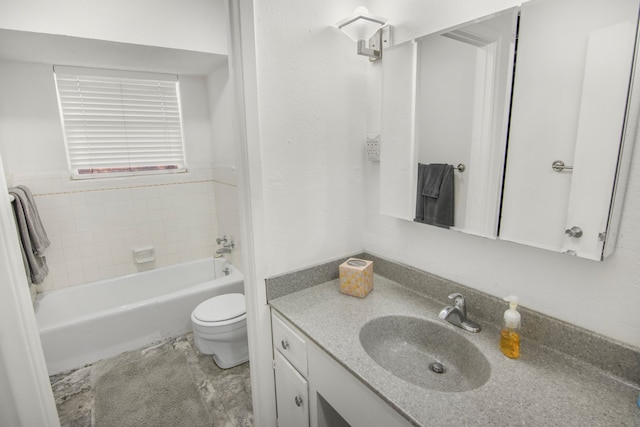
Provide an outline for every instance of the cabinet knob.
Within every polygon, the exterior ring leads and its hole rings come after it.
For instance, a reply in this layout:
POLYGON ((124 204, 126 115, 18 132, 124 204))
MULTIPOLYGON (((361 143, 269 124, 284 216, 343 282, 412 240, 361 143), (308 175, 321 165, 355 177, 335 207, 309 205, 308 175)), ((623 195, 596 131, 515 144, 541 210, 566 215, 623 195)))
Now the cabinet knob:
POLYGON ((580 238, 583 234, 583 232, 581 228, 577 226, 574 226, 569 229, 566 229, 565 232, 566 235, 571 238, 580 238))
POLYGON ((289 343, 285 340, 284 339, 281 341, 281 345, 284 350, 288 349, 289 347, 289 343))
POLYGON ((295 396, 294 400, 296 405, 296 406, 301 407, 303 403, 303 399, 299 396, 295 396))

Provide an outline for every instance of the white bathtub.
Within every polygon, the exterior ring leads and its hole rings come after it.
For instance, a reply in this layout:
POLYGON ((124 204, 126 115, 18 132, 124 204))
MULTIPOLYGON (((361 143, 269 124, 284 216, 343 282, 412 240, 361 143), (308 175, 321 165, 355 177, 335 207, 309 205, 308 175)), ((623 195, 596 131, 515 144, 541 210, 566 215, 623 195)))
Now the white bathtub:
POLYGON ((47 292, 38 295, 35 304, 35 312, 49 375, 71 369, 147 345, 160 340, 181 335, 191 331, 190 313, 199 303, 213 296, 235 292, 244 293, 243 275, 222 258, 208 258, 177 265, 47 292), (229 266, 229 275, 223 272, 225 266, 229 266))

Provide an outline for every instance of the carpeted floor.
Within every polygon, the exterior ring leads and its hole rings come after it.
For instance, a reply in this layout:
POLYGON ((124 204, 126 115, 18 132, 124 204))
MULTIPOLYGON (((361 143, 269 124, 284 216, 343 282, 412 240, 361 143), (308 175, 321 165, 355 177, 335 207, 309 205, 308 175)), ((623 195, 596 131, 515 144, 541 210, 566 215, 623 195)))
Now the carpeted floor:
POLYGON ((248 363, 224 371, 215 365, 211 357, 200 354, 195 348, 190 335, 167 341, 145 349, 128 352, 114 358, 104 360, 77 370, 56 375, 51 378, 62 427, 194 426, 251 427, 253 423, 248 363))

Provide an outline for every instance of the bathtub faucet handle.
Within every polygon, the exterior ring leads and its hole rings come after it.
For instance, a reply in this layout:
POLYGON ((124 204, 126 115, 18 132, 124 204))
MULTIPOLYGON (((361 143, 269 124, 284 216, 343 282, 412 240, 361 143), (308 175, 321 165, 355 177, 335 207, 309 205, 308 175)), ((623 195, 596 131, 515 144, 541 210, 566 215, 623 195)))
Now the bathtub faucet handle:
POLYGON ((225 235, 224 240, 224 242, 221 248, 217 249, 216 251, 216 255, 229 254, 231 254, 232 250, 234 249, 235 245, 233 241, 227 242, 226 237, 225 235))
POLYGON ((227 243, 227 236, 225 235, 222 237, 215 238, 218 245, 223 243, 227 243))

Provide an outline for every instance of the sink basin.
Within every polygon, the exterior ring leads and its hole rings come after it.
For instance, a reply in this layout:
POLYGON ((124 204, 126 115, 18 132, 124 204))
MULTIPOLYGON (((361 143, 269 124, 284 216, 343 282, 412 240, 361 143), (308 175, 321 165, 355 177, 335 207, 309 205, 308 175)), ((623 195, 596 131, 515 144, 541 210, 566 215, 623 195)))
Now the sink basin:
POLYGON ((427 389, 448 392, 460 392, 472 390, 481 386, 489 379, 491 369, 488 361, 475 345, 458 332, 442 324, 418 318, 403 316, 386 316, 371 320, 362 327, 359 336, 361 344, 367 353, 375 362, 394 375, 408 382, 427 389))

